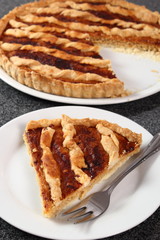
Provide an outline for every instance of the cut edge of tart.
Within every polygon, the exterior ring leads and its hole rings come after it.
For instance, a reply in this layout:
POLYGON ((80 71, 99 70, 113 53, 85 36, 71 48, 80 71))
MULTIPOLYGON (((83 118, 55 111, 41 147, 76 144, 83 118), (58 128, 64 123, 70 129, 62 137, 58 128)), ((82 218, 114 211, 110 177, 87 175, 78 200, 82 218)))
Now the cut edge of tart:
POLYGON ((31 160, 31 164, 35 170, 41 194, 43 213, 45 217, 54 217, 67 207, 71 203, 76 199, 83 198, 85 194, 89 192, 95 184, 99 183, 103 179, 108 178, 120 168, 128 159, 139 151, 142 141, 142 135, 133 132, 127 128, 123 128, 114 123, 111 123, 105 120, 92 119, 88 118, 82 119, 74 119, 62 114, 62 119, 53 119, 51 120, 43 119, 36 121, 30 121, 27 125, 23 137, 31 160))
POLYGON ((153 12, 144 7, 133 4, 123 0, 116 0, 112 1, 108 0, 103 0, 99 2, 93 0, 83 1, 85 0, 68 1, 47 0, 25 4, 16 8, 9 13, 0 20, 0 65, 9 75, 22 84, 37 90, 61 96, 80 98, 101 98, 122 97, 130 94, 133 89, 126 90, 124 86, 123 79, 119 80, 112 69, 110 60, 102 59, 99 53, 99 47, 110 46, 127 52, 134 53, 138 50, 145 55, 149 55, 159 60, 160 44, 160 14, 157 12, 153 12))

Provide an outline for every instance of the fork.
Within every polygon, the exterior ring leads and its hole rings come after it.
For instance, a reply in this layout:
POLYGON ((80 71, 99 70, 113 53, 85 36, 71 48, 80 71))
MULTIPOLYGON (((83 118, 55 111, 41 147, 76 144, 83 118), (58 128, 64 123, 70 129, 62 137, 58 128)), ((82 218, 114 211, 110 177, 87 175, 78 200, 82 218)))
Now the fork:
POLYGON ((145 149, 141 152, 137 158, 128 165, 125 168, 125 169, 118 174, 107 188, 105 191, 102 191, 96 192, 90 195, 80 202, 66 211, 62 213, 61 217, 65 217, 65 219, 71 221, 75 223, 80 223, 96 219, 100 216, 106 211, 109 206, 110 202, 110 197, 112 192, 116 186, 120 183, 122 179, 138 166, 152 155, 159 151, 160 149, 160 133, 157 133, 152 139, 145 149))

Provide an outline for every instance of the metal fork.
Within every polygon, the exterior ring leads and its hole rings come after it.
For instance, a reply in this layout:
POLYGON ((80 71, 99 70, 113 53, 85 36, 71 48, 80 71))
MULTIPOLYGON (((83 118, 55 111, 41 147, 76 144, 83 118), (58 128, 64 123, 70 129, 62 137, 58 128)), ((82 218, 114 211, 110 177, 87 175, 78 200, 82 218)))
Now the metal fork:
POLYGON ((109 206, 110 202, 110 197, 112 192, 122 179, 138 166, 152 155, 159 151, 160 149, 160 133, 157 133, 152 139, 145 149, 140 153, 138 157, 128 165, 127 165, 123 171, 118 174, 107 188, 105 191, 102 191, 96 192, 90 195, 79 203, 72 207, 68 210, 62 213, 61 217, 62 216, 66 218, 66 220, 70 220, 74 222, 75 223, 79 223, 89 221, 95 219, 101 215, 106 211, 109 206))

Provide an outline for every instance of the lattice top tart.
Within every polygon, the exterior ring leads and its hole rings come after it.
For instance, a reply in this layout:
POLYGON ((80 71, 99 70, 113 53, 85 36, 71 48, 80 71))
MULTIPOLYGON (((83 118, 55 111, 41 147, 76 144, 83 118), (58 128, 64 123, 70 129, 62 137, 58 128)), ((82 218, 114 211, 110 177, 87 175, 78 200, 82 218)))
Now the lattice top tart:
POLYGON ((70 202, 83 196, 97 183, 104 178, 108 178, 132 156, 139 151, 142 140, 141 134, 135 133, 128 129, 104 120, 90 119, 74 119, 62 114, 62 119, 44 119, 36 121, 31 121, 27 124, 24 135, 24 139, 31 159, 31 163, 35 170, 39 185, 42 200, 43 212, 46 217, 52 217, 56 215, 66 207, 70 202))
POLYGON ((98 1, 94 0, 78 0, 72 1, 44 0, 23 5, 14 9, 0 20, 0 66, 10 75, 16 80, 21 83, 37 90, 58 95, 73 97, 88 98, 115 97, 123 96, 128 93, 124 88, 123 80, 118 79, 112 69, 110 61, 102 58, 99 53, 99 47, 103 45, 126 49, 137 49, 156 53, 160 51, 160 14, 157 12, 152 12, 144 7, 129 3, 123 0, 102 0, 98 1))

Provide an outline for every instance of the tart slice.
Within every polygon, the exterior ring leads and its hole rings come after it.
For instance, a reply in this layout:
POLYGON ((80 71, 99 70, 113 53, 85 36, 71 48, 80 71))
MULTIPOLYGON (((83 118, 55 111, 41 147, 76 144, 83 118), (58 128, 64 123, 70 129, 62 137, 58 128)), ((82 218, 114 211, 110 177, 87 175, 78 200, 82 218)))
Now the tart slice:
POLYGON ((56 119, 50 120, 44 119, 37 121, 31 121, 27 124, 24 135, 24 140, 28 150, 31 160, 31 165, 34 167, 39 184, 44 216, 49 217, 54 217, 68 205, 73 201, 85 195, 93 186, 104 178, 108 178, 133 155, 139 151, 142 139, 140 134, 135 133, 130 130, 104 120, 88 119, 73 119, 65 115, 62 115, 62 119, 56 119))

